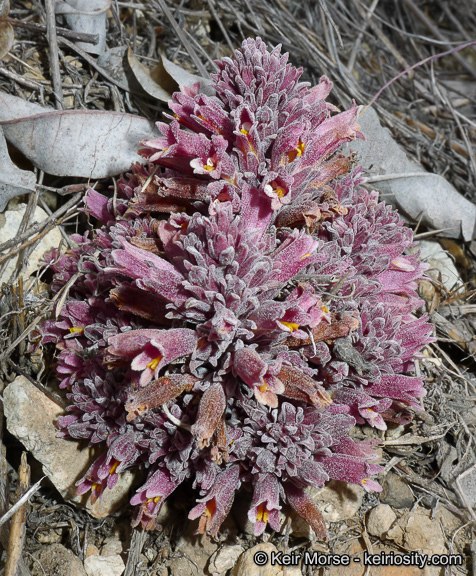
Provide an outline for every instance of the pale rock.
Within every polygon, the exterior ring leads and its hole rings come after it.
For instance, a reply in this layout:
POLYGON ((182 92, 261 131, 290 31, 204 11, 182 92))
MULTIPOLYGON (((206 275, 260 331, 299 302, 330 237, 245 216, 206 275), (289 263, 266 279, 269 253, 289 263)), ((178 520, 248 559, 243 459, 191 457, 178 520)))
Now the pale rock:
POLYGON ((174 511, 171 505, 169 500, 167 498, 163 504, 158 515, 157 520, 157 524, 164 527, 176 518, 176 511, 174 511))
POLYGON ((450 292, 453 290, 463 288, 463 283, 453 260, 437 241, 420 241, 417 248, 421 250, 421 260, 429 264, 430 268, 426 271, 426 275, 442 283, 446 290, 450 292))
POLYGON ((441 505, 438 512, 437 516, 441 521, 441 522, 446 531, 447 530, 452 534, 463 525, 462 519, 454 514, 448 509, 441 505))
POLYGON ((100 554, 99 549, 93 544, 88 544, 85 556, 87 558, 90 556, 99 556, 100 554))
POLYGON ((205 573, 205 569, 208 564, 210 557, 218 550, 218 544, 213 541, 206 535, 194 535, 196 527, 193 523, 188 523, 187 527, 184 533, 178 540, 176 544, 174 556, 170 560, 169 568, 172 575, 189 576, 201 576, 205 573))
POLYGON ((44 574, 58 576, 87 576, 82 563, 72 552, 59 543, 55 543, 48 546, 42 547, 34 556, 37 561, 33 562, 31 569, 32 576, 44 576, 44 574))
POLYGON ((354 484, 333 480, 326 484, 322 489, 317 489, 313 488, 308 490, 309 495, 321 511, 325 521, 330 522, 337 522, 353 518, 358 512, 362 504, 363 496, 365 492, 364 488, 354 484))
MULTIPOLYGON (((325 576, 365 576, 369 574, 372 576, 442 576, 440 567, 435 568, 433 567, 425 566, 423 570, 418 566, 414 565, 410 566, 398 565, 376 565, 371 567, 363 565, 364 554, 368 551, 362 539, 351 539, 337 544, 335 550, 335 554, 340 555, 347 554, 352 558, 349 567, 335 566, 331 566, 325 569, 325 576), (356 557, 360 559, 360 562, 355 562, 356 557)), ((374 543, 372 553, 381 557, 382 553, 386 558, 391 554, 398 555, 408 553, 404 550, 397 548, 374 543)))
MULTIPOLYGON (((58 228, 56 227, 43 236, 30 255, 25 269, 22 275, 26 278, 28 277, 40 268, 40 262, 45 252, 53 248, 58 247, 61 241, 61 234, 58 228)), ((24 214, 26 210, 26 204, 18 204, 0 215, 0 244, 15 237, 17 233, 24 214)), ((5 270, 3 274, 0 278, 0 284, 9 280, 16 266, 18 255, 9 259, 5 270)), ((42 208, 37 207, 32 218, 32 223, 35 222, 39 223, 49 217, 42 208)))
MULTIPOLYGON (((364 489, 357 485, 336 480, 332 480, 321 489, 310 487, 305 490, 320 511, 326 523, 351 519, 357 514, 362 504, 364 489)), ((291 533, 296 537, 302 537, 311 540, 315 537, 314 532, 305 520, 294 511, 290 511, 291 523, 291 533)), ((281 526, 281 530, 283 530, 285 518, 284 514, 280 514, 281 526)))
MULTIPOLYGON (((405 550, 409 553, 414 550, 421 554, 425 554, 430 556, 448 553, 445 544, 445 538, 440 525, 440 512, 434 518, 430 520, 429 513, 426 509, 417 506, 414 511, 404 513, 392 527, 388 532, 386 536, 386 540, 392 540, 401 548, 405 550)), ((433 566, 425 566, 425 568, 420 572, 421 576, 442 576, 442 571, 441 567, 433 566)), ((389 571, 389 576, 399 576, 395 566, 392 571, 389 567, 385 568, 389 571)), ((375 576, 387 576, 387 572, 381 575, 377 570, 375 576)), ((377 552, 374 545, 374 553, 377 552)))
POLYGON ((90 556, 85 559, 84 566, 87 576, 121 576, 126 568, 123 560, 120 555, 106 557, 102 556, 90 556))
POLYGON ((396 514, 390 506, 386 504, 379 504, 369 512, 367 520, 367 530, 370 534, 383 539, 397 518, 396 514))
POLYGON ((402 527, 398 524, 394 526, 387 532, 386 537, 387 540, 391 540, 395 542, 397 544, 401 546, 403 545, 404 535, 404 531, 402 527))
POLYGON ((58 430, 55 424, 59 416, 64 414, 64 410, 21 375, 7 386, 4 392, 4 409, 7 422, 7 428, 43 466, 44 473, 48 477, 65 499, 78 503, 84 504, 89 513, 96 518, 102 518, 117 510, 127 501, 128 493, 134 478, 133 472, 127 471, 120 475, 117 483, 113 490, 105 490, 101 498, 95 504, 91 504, 89 495, 77 496, 75 482, 82 477, 93 461, 93 453, 85 444, 56 437, 58 430))
POLYGON ((101 556, 112 556, 120 554, 123 552, 123 546, 121 540, 117 536, 113 536, 105 539, 105 540, 101 548, 101 553, 100 551, 101 556))
POLYGON ((148 561, 148 562, 152 563, 156 559, 157 555, 156 551, 152 548, 147 548, 144 550, 144 554, 148 561))
POLYGON ((289 576, 303 576, 303 572, 299 566, 283 566, 282 569, 282 573, 278 574, 278 576, 289 576))
POLYGON ((447 553, 445 545, 445 537, 443 533, 439 522, 428 517, 423 509, 420 509, 405 516, 405 520, 401 524, 404 529, 404 544, 407 549, 412 550, 418 550, 425 554, 443 554, 447 553))
POLYGON ((239 545, 224 545, 211 556, 208 567, 208 571, 214 576, 220 576, 235 566, 238 558, 244 551, 243 547, 239 545))
POLYGON ((271 565, 271 556, 273 552, 277 553, 278 551, 274 545, 270 543, 261 543, 249 549, 241 555, 232 571, 230 576, 283 576, 283 568, 277 564, 271 565), (267 563, 263 566, 258 566, 255 561, 255 557, 257 553, 266 554, 268 559, 267 563))
POLYGON ((460 489, 464 496, 465 500, 471 507, 476 508, 476 465, 473 465, 459 476, 458 481, 460 489))

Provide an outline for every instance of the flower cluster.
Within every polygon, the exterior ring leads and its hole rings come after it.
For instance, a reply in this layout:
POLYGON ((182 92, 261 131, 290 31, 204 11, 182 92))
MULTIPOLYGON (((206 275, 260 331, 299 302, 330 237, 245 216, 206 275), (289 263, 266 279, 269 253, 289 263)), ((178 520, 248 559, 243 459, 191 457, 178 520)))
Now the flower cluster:
POLYGON ((203 95, 197 85, 172 96, 170 123, 158 123, 163 137, 145 142, 140 152, 147 161, 120 180, 113 199, 89 189, 84 210, 100 224, 92 233, 73 237, 77 247, 63 254, 53 250, 48 259, 54 272, 53 289, 67 292, 56 310, 56 319, 42 325, 43 342, 55 342, 59 353, 57 371, 69 398, 68 414, 59 419, 60 435, 104 445, 102 454, 78 483, 78 492, 92 491, 93 499, 114 486, 120 473, 135 466, 147 471, 147 479, 130 500, 137 507, 134 523, 152 529, 164 500, 183 482, 190 479, 200 498, 188 517, 200 518, 198 531, 216 535, 241 485, 254 490, 249 516, 259 536, 268 524, 279 531, 279 509, 286 502, 307 520, 322 539, 327 535, 322 517, 304 489, 309 486, 322 487, 330 478, 356 483, 371 491, 380 489, 371 477, 379 472, 371 442, 355 442, 349 432, 357 422, 385 430, 387 422, 407 423, 424 392, 422 380, 409 374, 431 330, 426 318, 413 316, 419 305, 415 284, 426 269, 416 256, 402 255, 412 244, 412 234, 392 209, 379 202, 376 193, 364 190, 354 158, 337 152, 342 144, 360 137, 357 106, 341 113, 326 100, 333 86, 325 76, 315 88, 298 81, 302 71, 291 66, 277 48, 270 52, 260 39, 245 41, 232 57, 217 62, 219 72, 213 76, 214 96, 203 95))

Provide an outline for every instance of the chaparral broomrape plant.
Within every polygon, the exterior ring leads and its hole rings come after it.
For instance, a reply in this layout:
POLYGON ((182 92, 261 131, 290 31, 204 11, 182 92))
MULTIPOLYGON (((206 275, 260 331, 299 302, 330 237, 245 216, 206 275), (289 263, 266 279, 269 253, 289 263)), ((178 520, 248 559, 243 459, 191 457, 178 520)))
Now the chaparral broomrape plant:
POLYGON ((322 539, 327 534, 322 517, 304 489, 308 486, 321 487, 331 478, 356 483, 371 491, 381 489, 371 477, 378 472, 372 442, 355 442, 349 434, 353 425, 366 423, 384 431, 387 422, 407 423, 425 392, 421 380, 410 373, 423 345, 431 341, 428 320, 413 316, 420 304, 415 288, 426 267, 416 257, 402 254, 412 243, 412 233, 393 210, 378 201, 377 193, 364 190, 355 160, 338 152, 342 144, 360 137, 357 106, 341 113, 326 100, 333 86, 325 76, 315 88, 298 81, 302 71, 290 65, 277 47, 271 53, 259 39, 245 41, 232 57, 217 61, 219 72, 213 76, 213 97, 199 92, 198 84, 172 96, 170 123, 158 123, 163 137, 144 142, 140 153, 148 160, 120 181, 113 199, 89 189, 85 211, 102 225, 86 235, 73 237, 77 247, 63 254, 53 250, 48 259, 54 271, 53 291, 67 290, 54 319, 43 324, 43 342, 55 341, 58 351, 57 371, 69 398, 68 414, 59 419, 60 435, 102 445, 104 451, 77 485, 79 494, 91 490, 94 500, 113 487, 122 471, 136 466, 147 471, 147 479, 130 500, 137 508, 133 524, 152 529, 164 500, 183 482, 190 480, 199 497, 188 517, 199 518, 198 530, 216 536, 241 485, 254 490, 249 515, 258 536, 268 525, 279 531, 279 511, 285 502, 303 516, 322 539))

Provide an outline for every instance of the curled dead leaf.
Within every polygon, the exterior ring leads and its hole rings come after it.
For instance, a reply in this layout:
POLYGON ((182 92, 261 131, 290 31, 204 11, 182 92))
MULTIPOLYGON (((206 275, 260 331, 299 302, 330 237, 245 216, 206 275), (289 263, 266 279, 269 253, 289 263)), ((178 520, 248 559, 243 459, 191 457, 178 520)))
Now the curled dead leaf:
POLYGON ((4 17, 5 16, 9 13, 10 6, 9 4, 9 0, 0 0, 0 18, 4 17))
POLYGON ((12 27, 9 23, 4 21, 0 21, 0 60, 4 58, 11 48, 12 48, 14 40, 14 32, 12 27))
MULTIPOLYGON (((166 102, 171 99, 171 94, 173 90, 170 91, 159 84, 151 77, 151 71, 141 64, 132 51, 130 47, 127 52, 127 59, 131 70, 135 78, 145 92, 153 98, 166 102)), ((170 86, 166 87, 170 89, 170 86)))
POLYGON ((210 82, 202 77, 189 73, 181 67, 173 63, 163 56, 156 67, 152 69, 148 69, 140 63, 129 47, 127 54, 128 63, 135 78, 145 92, 157 100, 168 102, 173 92, 178 91, 180 86, 184 86, 189 87, 198 82, 200 83, 200 91, 208 95, 214 93, 210 86, 210 82))
POLYGON ((200 82, 200 91, 207 95, 213 95, 214 91, 211 87, 211 81, 202 77, 188 72, 181 67, 168 60, 166 57, 162 56, 159 64, 152 74, 152 76, 157 80, 156 76, 161 69, 179 86, 191 87, 195 83, 200 82))
POLYGON ((3 19, 8 15, 10 7, 8 0, 0 0, 0 60, 2 60, 13 46, 14 38, 14 32, 12 26, 7 22, 3 19))

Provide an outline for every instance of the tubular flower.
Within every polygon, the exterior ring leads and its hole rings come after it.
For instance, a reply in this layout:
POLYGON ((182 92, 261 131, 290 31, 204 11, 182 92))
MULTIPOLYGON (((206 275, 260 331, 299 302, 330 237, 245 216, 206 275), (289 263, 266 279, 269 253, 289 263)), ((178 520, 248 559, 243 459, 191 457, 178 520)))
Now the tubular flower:
POLYGON ((427 318, 414 316, 420 304, 415 286, 425 269, 417 257, 403 254, 412 244, 412 235, 394 211, 378 201, 376 193, 363 190, 354 157, 339 153, 340 145, 362 137, 357 123, 358 107, 341 112, 326 101, 333 84, 324 76, 315 88, 298 81, 301 74, 276 47, 271 53, 260 39, 245 41, 232 57, 219 60, 210 95, 202 94, 197 84, 172 96, 170 123, 158 123, 163 136, 143 143, 144 166, 137 164, 119 182, 113 199, 89 189, 83 210, 100 224, 92 232, 72 237, 77 246, 63 254, 52 250, 47 259, 54 273, 52 290, 66 290, 55 316, 39 328, 43 343, 54 342, 57 348, 57 372, 69 401, 66 415, 59 418, 60 436, 88 440, 104 449, 77 486, 80 493, 91 491, 93 500, 115 485, 119 474, 133 467, 147 471, 147 479, 130 500, 137 508, 133 523, 154 530, 163 501, 182 483, 189 480, 200 495, 188 517, 198 519, 198 530, 216 536, 241 485, 254 491, 249 517, 258 536, 268 527, 279 530, 279 511, 286 502, 307 520, 320 538, 327 537, 324 519, 305 491, 308 486, 322 487, 329 479, 350 481, 370 490, 378 490, 372 442, 356 442, 349 436, 352 426, 365 422, 384 431, 388 422, 407 423, 424 392, 422 381, 411 372, 422 347, 431 340, 427 318))

